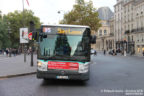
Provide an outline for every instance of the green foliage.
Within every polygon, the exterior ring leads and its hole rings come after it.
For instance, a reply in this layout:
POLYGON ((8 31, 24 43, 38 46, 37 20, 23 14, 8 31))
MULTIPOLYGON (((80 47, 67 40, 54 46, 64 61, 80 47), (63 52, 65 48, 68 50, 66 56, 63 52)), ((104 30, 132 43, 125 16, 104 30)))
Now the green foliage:
POLYGON ((0 19, 2 19, 2 15, 0 10, 0 19))
POLYGON ((5 48, 6 48, 10 47, 10 43, 11 43, 9 39, 9 36, 8 32, 7 28, 8 30, 7 25, 5 18, 2 18, 2 16, 0 13, 0 49, 5 48))
POLYGON ((4 16, 6 19, 8 23, 9 28, 10 26, 11 32, 11 36, 10 34, 12 45, 12 47, 18 47, 19 45, 19 29, 23 27, 28 27, 28 29, 30 25, 29 24, 30 21, 34 21, 35 25, 35 28, 40 28, 41 22, 40 24, 40 19, 38 17, 34 16, 34 13, 30 10, 24 10, 24 12, 19 11, 11 12, 4 16))
POLYGON ((83 25, 87 25, 91 27, 91 29, 97 31, 98 29, 101 25, 99 22, 100 20, 98 17, 98 13, 96 9, 96 8, 93 7, 93 3, 92 1, 86 2, 83 0, 76 0, 76 4, 74 5, 72 10, 69 12, 65 14, 64 15, 64 19, 59 22, 62 24, 68 24, 83 25))

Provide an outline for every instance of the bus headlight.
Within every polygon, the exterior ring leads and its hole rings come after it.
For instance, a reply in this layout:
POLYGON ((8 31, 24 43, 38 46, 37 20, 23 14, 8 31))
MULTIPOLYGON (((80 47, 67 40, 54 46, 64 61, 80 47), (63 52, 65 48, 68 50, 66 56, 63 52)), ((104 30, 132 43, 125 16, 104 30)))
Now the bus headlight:
POLYGON ((40 71, 47 71, 47 62, 43 62, 39 60, 37 63, 37 69, 40 71))
POLYGON ((84 63, 86 64, 79 64, 79 73, 84 73, 88 72, 89 68, 89 63, 84 63))
POLYGON ((41 61, 40 63, 39 61, 37 64, 38 67, 41 67, 42 65, 41 61))

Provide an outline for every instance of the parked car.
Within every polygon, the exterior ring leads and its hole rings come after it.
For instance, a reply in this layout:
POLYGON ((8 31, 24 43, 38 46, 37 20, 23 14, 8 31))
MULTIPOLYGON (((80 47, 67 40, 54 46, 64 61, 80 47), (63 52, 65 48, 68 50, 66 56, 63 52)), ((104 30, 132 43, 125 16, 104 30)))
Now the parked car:
POLYGON ((97 54, 96 50, 92 49, 91 50, 91 54, 97 55, 97 54))
POLYGON ((94 54, 95 52, 95 50, 93 49, 91 49, 91 54, 94 54))

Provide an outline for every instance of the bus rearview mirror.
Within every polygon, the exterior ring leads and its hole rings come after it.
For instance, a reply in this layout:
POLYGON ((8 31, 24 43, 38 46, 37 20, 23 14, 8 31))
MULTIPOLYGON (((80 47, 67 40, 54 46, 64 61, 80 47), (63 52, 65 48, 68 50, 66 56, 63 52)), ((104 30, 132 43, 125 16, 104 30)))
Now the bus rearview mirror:
POLYGON ((47 35, 43 35, 43 38, 47 38, 47 35))
POLYGON ((94 35, 92 35, 90 39, 91 44, 96 44, 96 36, 94 35))
POLYGON ((43 37, 41 35, 40 37, 40 42, 44 41, 43 40, 43 37))

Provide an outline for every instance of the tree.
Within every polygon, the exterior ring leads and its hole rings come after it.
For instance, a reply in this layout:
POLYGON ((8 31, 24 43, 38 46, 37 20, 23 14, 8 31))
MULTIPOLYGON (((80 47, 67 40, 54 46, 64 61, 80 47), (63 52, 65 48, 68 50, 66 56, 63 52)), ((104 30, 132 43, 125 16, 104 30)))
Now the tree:
POLYGON ((24 10, 24 12, 19 11, 11 12, 6 15, 5 16, 6 20, 7 19, 8 26, 10 27, 11 31, 11 35, 10 35, 12 43, 12 47, 18 47, 19 45, 19 28, 26 27, 30 28, 29 27, 30 21, 34 21, 35 23, 35 28, 40 28, 41 22, 40 24, 40 19, 38 17, 34 16, 34 13, 30 10, 24 10))
POLYGON ((2 20, 2 13, 1 15, 2 12, 0 10, 0 20, 2 20))
POLYGON ((96 8, 93 7, 93 3, 92 1, 86 2, 83 0, 76 0, 76 4, 74 5, 72 10, 69 12, 65 14, 64 15, 63 21, 62 19, 60 22, 62 24, 68 24, 83 25, 87 25, 91 27, 91 29, 97 31, 98 29, 101 25, 99 22, 100 20, 98 17, 98 13, 96 9, 96 8))
POLYGON ((0 49, 4 48, 8 48, 10 44, 9 36, 8 32, 7 28, 8 29, 7 25, 6 20, 1 14, 1 10, 0 13, 0 49))

